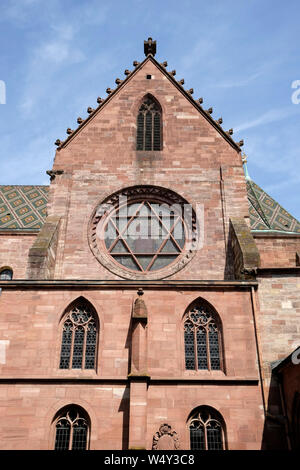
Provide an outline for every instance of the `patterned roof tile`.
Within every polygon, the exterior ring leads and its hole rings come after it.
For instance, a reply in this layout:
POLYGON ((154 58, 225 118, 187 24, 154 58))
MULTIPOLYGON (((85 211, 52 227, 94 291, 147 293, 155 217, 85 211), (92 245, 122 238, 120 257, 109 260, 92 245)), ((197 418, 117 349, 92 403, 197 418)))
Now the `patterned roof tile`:
POLYGON ((38 230, 43 226, 47 213, 47 207, 49 186, 27 186, 19 185, 7 186, 0 186, 0 230, 38 230))
POLYGON ((291 215, 278 203, 249 178, 246 180, 248 197, 251 230, 273 230, 291 232, 300 233, 300 222, 291 215))

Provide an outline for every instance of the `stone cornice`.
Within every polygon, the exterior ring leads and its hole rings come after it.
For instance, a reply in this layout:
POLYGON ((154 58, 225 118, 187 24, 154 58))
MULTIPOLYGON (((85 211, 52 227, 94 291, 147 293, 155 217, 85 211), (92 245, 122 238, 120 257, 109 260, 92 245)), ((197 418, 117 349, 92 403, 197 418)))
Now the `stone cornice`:
POLYGON ((131 280, 78 280, 74 279, 68 280, 22 280, 15 279, 8 281, 0 280, 0 288, 30 288, 96 288, 98 287, 103 289, 130 288, 157 289, 189 289, 196 290, 202 288, 234 289, 238 288, 247 289, 253 286, 256 287, 259 283, 253 280, 247 281, 201 280, 143 280, 139 281, 131 280))
MULTIPOLYGON (((127 377, 104 377, 86 378, 74 377, 76 378, 68 377, 0 377, 0 383, 14 384, 18 383, 29 384, 77 384, 122 384, 127 384, 132 379, 127 377)), ((141 379, 146 379, 150 384, 161 385, 176 383, 191 385, 196 384, 210 384, 245 385, 258 385, 259 379, 255 377, 210 377, 212 378, 204 377, 176 377, 158 376, 148 377, 142 376, 141 379)))

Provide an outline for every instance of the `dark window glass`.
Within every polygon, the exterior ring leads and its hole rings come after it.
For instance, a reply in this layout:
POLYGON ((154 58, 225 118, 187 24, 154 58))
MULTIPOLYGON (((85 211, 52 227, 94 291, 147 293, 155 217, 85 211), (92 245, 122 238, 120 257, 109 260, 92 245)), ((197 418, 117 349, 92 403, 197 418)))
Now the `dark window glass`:
POLYGON ((84 417, 82 411, 75 407, 71 407, 57 420, 56 425, 55 450, 87 450, 88 428, 88 423, 86 417, 84 417))
POLYGON ((166 203, 162 204, 145 199, 138 202, 130 203, 125 206, 119 207, 112 212, 104 226, 105 241, 105 245, 109 253, 116 262, 133 271, 142 272, 151 272, 164 268, 174 261, 183 251, 185 244, 185 230, 180 211, 176 214, 166 203))
POLYGON ((0 272, 0 280, 12 280, 13 274, 12 270, 9 269, 5 269, 0 272))
POLYGON ((55 446, 55 450, 69 450, 69 444, 71 427, 70 422, 66 419, 60 419, 56 426, 56 435, 55 446))
POLYGON ((200 427, 196 428, 191 427, 190 430, 190 434, 191 450, 205 450, 204 428, 201 424, 198 426, 200 427))
POLYGON ((96 366, 97 324, 95 314, 92 308, 87 303, 81 302, 71 309, 66 318, 63 325, 60 361, 60 369, 84 369, 94 369, 96 366))
POLYGON ((186 370, 221 370, 221 364, 220 349, 221 334, 214 318, 214 312, 204 306, 199 305, 198 307, 194 308, 187 313, 184 325, 185 358, 186 370))
POLYGON ((83 419, 79 419, 73 426, 73 437, 72 450, 86 450, 87 440, 87 424, 85 420, 83 419))
POLYGON ((162 146, 161 137, 161 111, 160 106, 149 95, 143 102, 139 110, 137 118, 137 139, 136 146, 137 150, 144 150, 148 151, 155 150, 161 150, 162 146))
POLYGON ((224 432, 222 424, 222 420, 214 410, 203 408, 194 413, 194 414, 190 420, 189 431, 190 429, 190 444, 191 450, 224 450, 224 432))
POLYGON ((187 322, 186 321, 184 330, 185 348, 185 361, 186 369, 190 370, 194 370, 195 368, 195 352, 194 348, 195 344, 194 337, 194 331, 193 326, 191 322, 187 322))

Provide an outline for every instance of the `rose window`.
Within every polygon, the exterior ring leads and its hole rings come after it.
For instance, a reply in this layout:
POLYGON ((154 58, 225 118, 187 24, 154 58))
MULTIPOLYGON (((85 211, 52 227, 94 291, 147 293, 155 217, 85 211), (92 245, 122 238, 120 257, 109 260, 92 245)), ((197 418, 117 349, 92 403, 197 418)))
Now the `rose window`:
POLYGON ((118 208, 110 215, 105 226, 105 244, 108 252, 116 262, 131 270, 141 272, 149 272, 161 269, 172 263, 183 251, 185 243, 185 230, 183 221, 179 214, 172 211, 168 208, 151 201, 144 200, 134 203, 118 208))
POLYGON ((176 194, 168 190, 152 187, 142 187, 125 190, 101 204, 97 209, 92 219, 92 229, 90 233, 90 243, 92 251, 104 266, 122 277, 140 279, 158 279, 169 275, 181 269, 191 257, 196 240, 196 225, 194 213, 190 205, 176 194))

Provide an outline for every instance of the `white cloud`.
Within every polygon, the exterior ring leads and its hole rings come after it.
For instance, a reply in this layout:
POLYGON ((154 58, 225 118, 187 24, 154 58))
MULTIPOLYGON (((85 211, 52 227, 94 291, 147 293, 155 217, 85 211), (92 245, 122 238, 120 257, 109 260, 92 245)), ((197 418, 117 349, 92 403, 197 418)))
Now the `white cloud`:
POLYGON ((247 121, 239 125, 234 126, 235 132, 239 132, 248 129, 278 121, 282 120, 294 115, 299 114, 300 116, 300 107, 294 106, 289 106, 285 107, 272 109, 264 113, 258 117, 252 120, 247 121))

